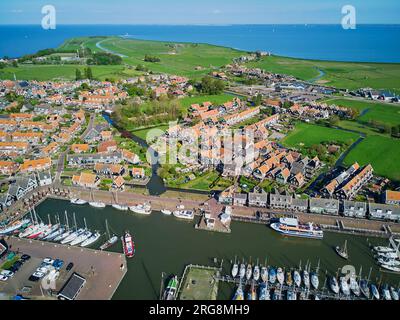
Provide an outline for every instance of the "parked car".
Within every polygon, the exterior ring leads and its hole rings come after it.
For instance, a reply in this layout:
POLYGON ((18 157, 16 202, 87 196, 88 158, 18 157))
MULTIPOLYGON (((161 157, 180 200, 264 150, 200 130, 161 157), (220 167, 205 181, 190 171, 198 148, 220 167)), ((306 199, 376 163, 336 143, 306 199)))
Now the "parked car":
POLYGON ((64 264, 64 261, 60 259, 55 259, 55 261, 53 263, 53 267, 55 267, 57 269, 61 269, 64 264))
POLYGON ((48 268, 44 267, 40 267, 36 269, 36 272, 42 273, 46 274, 48 272, 48 268))
POLYGON ((66 271, 70 271, 73 267, 75 265, 71 262, 67 265, 66 270, 66 271))
POLYGON ((0 275, 5 276, 9 278, 12 278, 14 276, 14 272, 13 272, 9 270, 5 270, 1 271, 0 275))
POLYGON ((55 262, 54 261, 53 259, 48 257, 48 258, 43 259, 43 262, 47 264, 51 265, 55 262))
POLYGON ((23 254, 21 257, 21 260, 24 261, 28 261, 31 257, 31 256, 27 254, 23 254))
POLYGON ((35 277, 36 277, 40 279, 44 277, 46 275, 44 273, 36 271, 36 272, 31 275, 35 277))
POLYGON ((28 279, 29 281, 36 282, 39 280, 40 280, 40 278, 33 275, 31 275, 28 279))
POLYGON ((0 275, 0 281, 7 281, 9 278, 8 277, 4 275, 0 275))

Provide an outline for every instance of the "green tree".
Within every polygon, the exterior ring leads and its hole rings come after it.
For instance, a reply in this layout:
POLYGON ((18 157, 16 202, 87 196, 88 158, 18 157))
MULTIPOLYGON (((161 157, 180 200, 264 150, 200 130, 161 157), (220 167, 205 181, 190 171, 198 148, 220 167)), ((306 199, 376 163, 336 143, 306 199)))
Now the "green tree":
POLYGON ((76 81, 78 81, 82 79, 82 74, 80 70, 78 69, 76 69, 75 72, 75 77, 76 81))
POLYGON ((85 70, 85 78, 90 80, 93 79, 93 76, 91 67, 87 67, 85 70))
POLYGON ((262 102, 262 96, 263 95, 259 94, 253 98, 253 102, 255 106, 260 106, 262 102))

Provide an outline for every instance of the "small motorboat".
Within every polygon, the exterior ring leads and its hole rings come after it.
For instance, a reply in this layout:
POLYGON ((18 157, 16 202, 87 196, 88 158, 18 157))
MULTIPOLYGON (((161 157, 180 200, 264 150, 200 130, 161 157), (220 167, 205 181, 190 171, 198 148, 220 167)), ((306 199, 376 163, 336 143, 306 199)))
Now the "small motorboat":
POLYGON ((311 272, 310 277, 311 280, 311 284, 315 290, 317 290, 319 286, 319 280, 318 276, 315 272, 311 272))
POLYGON ((246 271, 246 267, 244 263, 243 262, 240 266, 239 271, 239 275, 240 279, 243 279, 245 277, 246 271))
POLYGON ((336 253, 342 258, 347 260, 349 258, 347 250, 347 239, 344 244, 343 248, 339 247, 340 246, 336 246, 335 249, 336 253))
POLYGON ((280 285, 282 285, 284 282, 284 277, 285 279, 283 269, 280 267, 278 267, 277 272, 277 280, 280 285))
POLYGON ((309 274, 307 270, 304 270, 303 273, 303 281, 305 288, 309 289, 310 287, 310 278, 309 274))
POLYGON ((237 263, 236 264, 236 260, 232 267, 231 273, 233 278, 234 278, 238 275, 239 267, 237 263))
POLYGON ((340 289, 338 283, 337 279, 334 277, 330 277, 329 284, 332 291, 333 292, 336 294, 338 294, 340 289))
POLYGON ((355 296, 359 297, 361 293, 360 290, 360 288, 355 275, 354 275, 350 277, 350 288, 352 292, 355 296))
POLYGON ((250 280, 252 275, 252 268, 251 264, 248 264, 246 270, 246 276, 247 280, 250 280))
POLYGON ((370 285, 371 289, 372 297, 377 300, 379 300, 380 299, 380 295, 378 290, 376 286, 373 284, 371 284, 371 287, 370 285))
POLYGON ((161 211, 164 215, 168 215, 168 216, 172 214, 172 211, 165 209, 161 210, 161 211))
POLYGON ((301 278, 300 273, 296 270, 294 270, 293 275, 293 279, 296 286, 299 287, 301 286, 301 278))
POLYGON ((70 203, 76 205, 83 205, 87 203, 88 202, 82 199, 76 198, 74 198, 70 200, 70 203))
POLYGON ((152 211, 151 206, 149 203, 142 203, 144 204, 139 204, 134 206, 130 206, 129 209, 131 211, 138 214, 150 215, 152 211))
POLYGON ((345 277, 341 277, 340 280, 340 288, 344 295, 349 296, 350 294, 350 289, 347 278, 345 277))
POLYGON ((381 263, 380 266, 385 269, 393 272, 399 273, 400 271, 400 267, 390 265, 384 264, 386 263, 381 263))
POLYGON ((89 205, 95 208, 105 208, 106 206, 104 203, 100 202, 89 202, 89 205))
POLYGON ((112 207, 118 210, 123 211, 128 211, 129 209, 129 207, 125 205, 113 204, 112 207))
POLYGON ((392 252, 396 252, 393 248, 389 247, 379 246, 377 246, 373 248, 375 251, 379 253, 380 252, 385 253, 392 252))
POLYGON ((177 276, 173 275, 169 280, 168 284, 164 292, 163 296, 163 300, 175 300, 176 298, 178 286, 178 280, 177 276))
POLYGON ((275 284, 276 282, 276 272, 275 268, 271 267, 269 270, 269 281, 271 284, 275 284))
POLYGON ((390 292, 390 291, 387 284, 381 287, 383 288, 381 290, 382 294, 382 298, 385 300, 392 300, 392 298, 390 292))
POLYGON ((398 301, 399 299, 399 293, 395 288, 391 286, 390 289, 390 293, 392 297, 393 300, 398 301))
POLYGON ((257 295, 254 282, 253 282, 247 295, 247 300, 251 300, 252 301, 257 300, 257 295))
POLYGON ((287 271, 286 274, 285 280, 287 285, 290 286, 294 285, 293 284, 293 281, 291 272, 289 271, 287 271))
POLYGON ((264 266, 261 269, 261 278, 263 282, 268 282, 268 268, 264 266))
POLYGON ((257 264, 254 268, 253 273, 253 279, 256 281, 258 281, 260 277, 260 269, 258 265, 257 264))
POLYGON ((364 279, 360 281, 360 290, 363 295, 368 299, 370 299, 371 295, 371 294, 368 284, 367 280, 364 280, 364 279))

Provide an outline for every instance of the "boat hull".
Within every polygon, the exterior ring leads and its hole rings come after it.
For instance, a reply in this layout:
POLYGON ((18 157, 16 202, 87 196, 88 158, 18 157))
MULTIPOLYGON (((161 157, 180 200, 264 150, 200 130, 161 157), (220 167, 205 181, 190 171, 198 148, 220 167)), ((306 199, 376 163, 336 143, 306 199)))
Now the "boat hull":
POLYGON ((272 223, 270 226, 273 230, 283 235, 288 236, 302 238, 313 239, 322 240, 323 238, 323 234, 311 233, 290 231, 286 230, 282 230, 279 226, 281 224, 277 223, 272 223))

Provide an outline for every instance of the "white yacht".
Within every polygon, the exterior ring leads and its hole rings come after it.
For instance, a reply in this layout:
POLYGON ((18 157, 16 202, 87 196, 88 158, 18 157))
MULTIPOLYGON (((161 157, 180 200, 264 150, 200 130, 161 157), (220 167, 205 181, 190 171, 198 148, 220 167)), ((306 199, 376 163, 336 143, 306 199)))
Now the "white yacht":
POLYGON ((96 208, 105 208, 106 206, 104 203, 100 202, 89 202, 89 205, 96 208))
POLYGON ((128 211, 129 207, 125 205, 113 204, 112 207, 118 210, 123 211, 128 211))
POLYGON ((82 199, 76 198, 74 198, 70 200, 71 205, 72 204, 79 205, 83 205, 87 203, 87 201, 82 199))
POLYGON ((171 215, 172 213, 172 211, 165 209, 161 210, 161 212, 165 215, 171 215))
POLYGON ((345 277, 341 277, 340 280, 340 287, 344 295, 345 294, 347 296, 351 295, 350 294, 350 289, 347 278, 345 277))
POLYGON ((276 275, 278 283, 282 285, 284 282, 285 277, 284 274, 283 269, 280 267, 278 267, 277 271, 277 275, 276 275))
POLYGON ((150 215, 152 211, 151 210, 151 205, 147 203, 143 204, 139 204, 134 206, 130 206, 129 209, 131 211, 135 213, 141 214, 150 215))
POLYGON ((174 216, 181 219, 192 220, 194 219, 194 212, 190 210, 177 210, 173 212, 173 214, 174 216))
POLYGON ((315 272, 311 272, 310 276, 311 282, 311 286, 312 284, 313 288, 317 290, 319 286, 319 280, 318 276, 315 272))
POLYGON ((92 236, 92 232, 88 231, 90 230, 86 230, 82 233, 72 241, 71 241, 70 245, 73 246, 74 246, 78 245, 82 243, 92 236))

